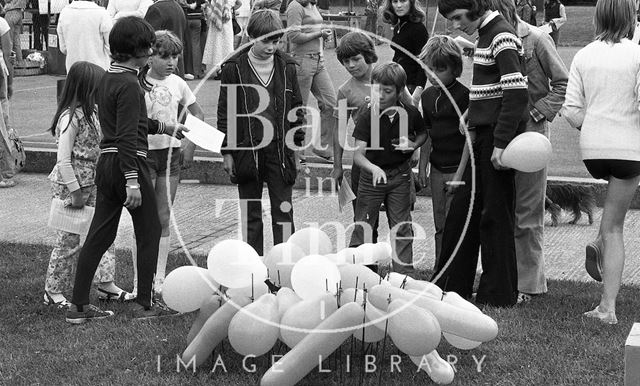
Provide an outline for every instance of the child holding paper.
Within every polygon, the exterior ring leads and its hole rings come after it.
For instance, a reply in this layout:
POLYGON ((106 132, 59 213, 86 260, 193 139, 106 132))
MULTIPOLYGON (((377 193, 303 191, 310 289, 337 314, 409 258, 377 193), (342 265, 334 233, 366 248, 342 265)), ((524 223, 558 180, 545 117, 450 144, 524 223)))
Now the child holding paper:
MULTIPOLYGON (((139 77, 141 85, 145 92, 145 100, 148 118, 167 124, 174 124, 178 122, 178 105, 185 106, 189 112, 203 121, 204 114, 194 95, 185 81, 174 73, 178 68, 178 60, 183 50, 182 42, 175 34, 166 30, 155 31, 156 41, 152 48, 153 52, 147 65, 141 71, 139 77)), ((160 291, 164 280, 170 242, 170 212, 176 194, 181 166, 185 168, 190 166, 193 159, 195 145, 187 139, 182 142, 174 137, 161 134, 149 134, 148 138, 149 150, 146 161, 150 171, 152 182, 155 188, 155 193, 162 232, 159 244, 157 265, 154 283, 154 290, 156 294, 160 291)), ((134 293, 137 293, 137 283, 134 282, 134 293)), ((137 265, 134 260, 134 270, 137 265)))

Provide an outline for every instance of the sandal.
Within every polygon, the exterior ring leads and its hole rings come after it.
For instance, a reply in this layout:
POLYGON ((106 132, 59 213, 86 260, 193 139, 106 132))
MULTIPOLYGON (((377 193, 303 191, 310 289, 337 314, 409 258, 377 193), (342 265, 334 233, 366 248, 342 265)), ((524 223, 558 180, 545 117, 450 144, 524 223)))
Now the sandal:
POLYGON ((128 302, 136 299, 136 296, 121 289, 119 293, 112 292, 99 288, 98 289, 97 289, 99 293, 98 298, 100 301, 109 302, 128 302))
POLYGON ((71 303, 66 299, 63 300, 58 302, 55 302, 48 292, 45 291, 43 304, 47 306, 54 306, 59 309, 68 309, 71 303))
POLYGON ((4 179, 0 181, 0 188, 10 188, 15 186, 16 184, 17 183, 13 180, 8 180, 4 179))
POLYGON ((598 305, 594 310, 588 311, 582 314, 585 316, 591 318, 599 319, 603 323, 613 325, 618 323, 616 316, 614 311, 608 311, 604 312, 600 311, 600 307, 598 305))
POLYGON ((520 292, 519 292, 517 296, 517 304, 522 304, 530 302, 533 298, 538 296, 541 294, 531 294, 520 292))

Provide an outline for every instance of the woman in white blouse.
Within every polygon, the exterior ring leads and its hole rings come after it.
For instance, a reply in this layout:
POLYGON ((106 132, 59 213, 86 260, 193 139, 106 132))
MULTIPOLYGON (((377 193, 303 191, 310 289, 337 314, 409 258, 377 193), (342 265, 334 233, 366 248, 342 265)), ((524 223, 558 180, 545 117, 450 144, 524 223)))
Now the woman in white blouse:
POLYGON ((624 219, 640 180, 640 47, 628 39, 634 33, 637 4, 634 0, 597 0, 595 14, 596 40, 579 51, 575 56, 571 66, 565 102, 560 114, 574 127, 580 129, 580 147, 583 160, 589 172, 594 178, 608 180, 608 187, 599 232, 597 239, 586 247, 586 269, 595 280, 603 280, 603 292, 599 304, 594 310, 586 312, 585 316, 596 318, 605 323, 616 324, 615 303, 620 286, 625 257, 623 235, 624 219))

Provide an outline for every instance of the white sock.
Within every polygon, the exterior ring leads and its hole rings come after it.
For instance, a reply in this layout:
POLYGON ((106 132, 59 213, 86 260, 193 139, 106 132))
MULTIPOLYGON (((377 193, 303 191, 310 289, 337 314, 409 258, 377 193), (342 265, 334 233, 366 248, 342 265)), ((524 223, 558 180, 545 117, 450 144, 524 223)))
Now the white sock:
POLYGON ((137 244, 136 240, 135 233, 132 233, 133 239, 133 245, 131 249, 132 256, 133 270, 133 288, 132 293, 137 295, 138 291, 138 279, 137 258, 137 244))
POLYGON ((162 285, 164 281, 168 256, 170 243, 170 236, 162 236, 160 239, 159 244, 157 265, 154 283, 154 288, 156 292, 160 292, 162 285))

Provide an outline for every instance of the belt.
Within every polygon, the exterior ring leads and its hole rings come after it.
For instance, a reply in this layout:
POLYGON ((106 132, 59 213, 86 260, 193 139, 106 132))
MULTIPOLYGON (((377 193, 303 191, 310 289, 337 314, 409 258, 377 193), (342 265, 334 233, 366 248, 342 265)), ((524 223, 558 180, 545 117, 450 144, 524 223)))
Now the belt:
MULTIPOLYGON (((112 153, 118 153, 118 149, 115 147, 108 147, 101 150, 101 154, 112 153)), ((147 158, 147 152, 142 150, 137 150, 136 153, 136 155, 143 158, 147 158)))
POLYGON ((400 165, 395 167, 389 168, 382 168, 388 178, 390 178, 394 177, 399 174, 403 173, 409 170, 410 170, 410 165, 409 161, 405 161, 400 165))

